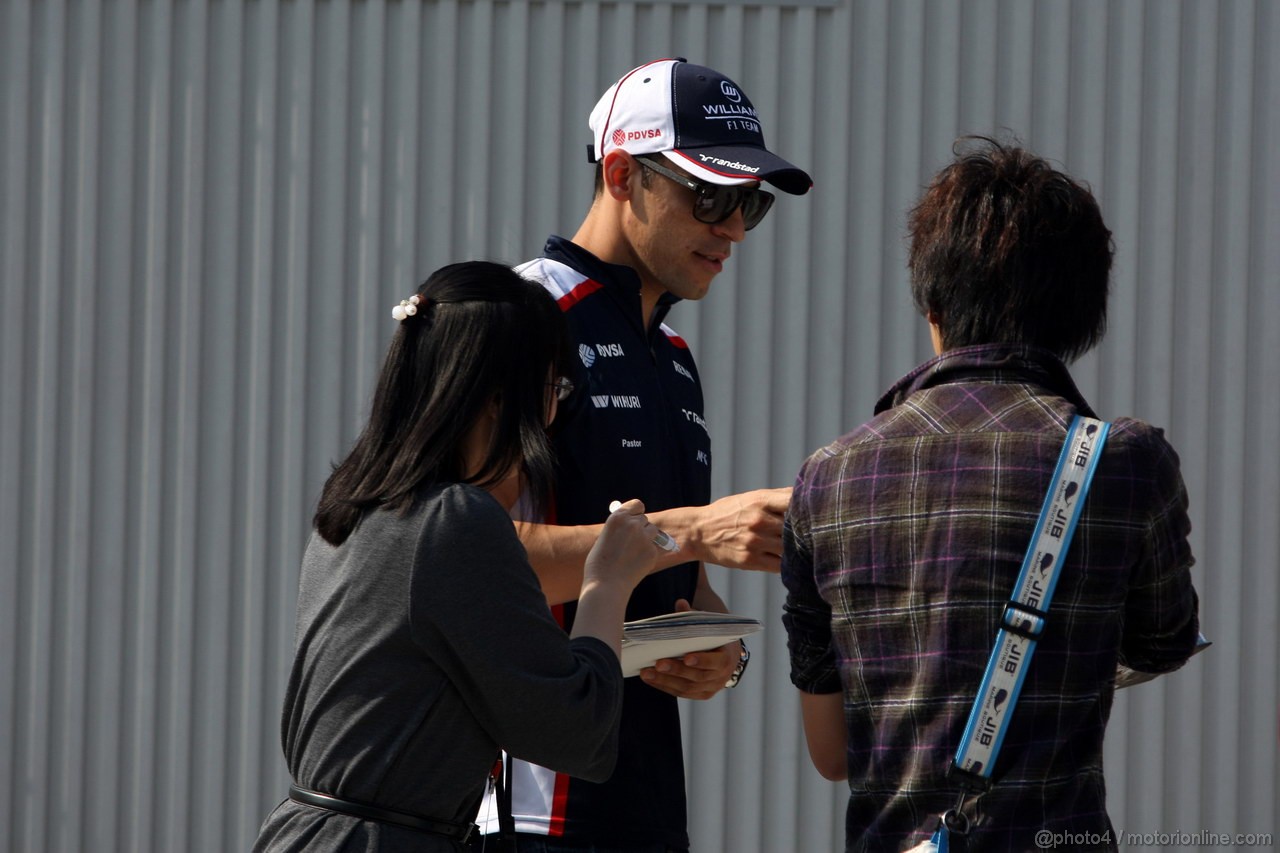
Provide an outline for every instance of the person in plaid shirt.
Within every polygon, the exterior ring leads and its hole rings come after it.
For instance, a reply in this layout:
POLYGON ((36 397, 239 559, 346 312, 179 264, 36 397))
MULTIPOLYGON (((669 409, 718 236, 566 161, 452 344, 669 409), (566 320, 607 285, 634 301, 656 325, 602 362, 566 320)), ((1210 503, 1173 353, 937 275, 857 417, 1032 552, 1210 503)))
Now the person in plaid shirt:
MULTIPOLYGON (((914 303, 929 322, 937 355, 904 377, 881 398, 871 420, 810 456, 798 476, 784 531, 782 575, 787 591, 783 620, 811 758, 826 778, 849 780, 846 851, 898 851, 927 839, 964 789, 948 772, 962 734, 1073 415, 1096 417, 1064 366, 1094 346, 1104 334, 1113 242, 1090 190, 1026 151, 982 138, 961 146, 957 159, 937 175, 910 216, 910 268, 914 303)), ((1198 601, 1190 576, 1188 501, 1176 453, 1159 429, 1135 419, 1117 418, 1111 430, 992 778, 991 789, 965 799, 969 850, 1034 850, 1036 832, 1068 833, 1077 849, 1117 849, 1105 802, 1103 736, 1113 700, 1118 663, 1147 674, 1174 671, 1191 656, 1198 636, 1198 601)))

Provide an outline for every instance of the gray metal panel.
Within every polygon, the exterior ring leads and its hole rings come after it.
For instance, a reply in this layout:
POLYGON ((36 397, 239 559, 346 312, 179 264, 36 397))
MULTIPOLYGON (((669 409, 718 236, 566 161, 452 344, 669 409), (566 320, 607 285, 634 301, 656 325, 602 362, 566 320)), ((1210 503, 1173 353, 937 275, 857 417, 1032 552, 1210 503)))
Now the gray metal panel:
MULTIPOLYGON (((1132 413, 1164 427, 1180 451, 1191 496, 1204 626, 1218 645, 1177 675, 1120 695, 1106 748, 1111 812, 1118 827, 1133 832, 1276 832, 1280 771, 1277 755, 1280 458, 1273 449, 1280 416, 1280 58, 1280 10, 1271 2, 1070 2, 867 0, 821 5, 539 2, 7 2, 0 3, 0 644, 0 773, 0 850, 244 850, 285 785, 277 722, 290 651, 297 564, 320 482, 357 430, 391 326, 386 310, 437 265, 473 256, 516 262, 535 253, 548 232, 572 233, 591 196, 585 118, 598 93, 627 68, 658 55, 683 55, 730 72, 754 99, 771 145, 818 178, 809 197, 782 197, 701 303, 679 306, 670 322, 691 341, 708 386, 716 494, 790 482, 806 453, 867 417, 881 390, 929 354, 927 336, 908 299, 904 265, 905 211, 961 133, 1009 130, 1095 187, 1118 243, 1109 339, 1075 368, 1080 387, 1106 417, 1132 413)), ((844 793, 810 769, 788 674, 777 578, 712 569, 713 582, 734 607, 767 619, 748 677, 733 695, 684 707, 695 850, 832 850, 841 848, 844 793)), ((1193 838, 1147 846, 1210 849, 1193 838)))

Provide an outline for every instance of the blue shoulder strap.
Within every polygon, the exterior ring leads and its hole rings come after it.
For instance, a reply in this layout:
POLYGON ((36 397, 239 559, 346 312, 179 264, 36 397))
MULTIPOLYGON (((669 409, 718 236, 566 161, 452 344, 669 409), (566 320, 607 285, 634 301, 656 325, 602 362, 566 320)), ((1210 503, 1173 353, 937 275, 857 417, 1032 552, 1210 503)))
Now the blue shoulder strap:
POLYGON ((1077 415, 1073 419, 1011 600, 1005 606, 997 638, 955 759, 955 768, 988 781, 1000 749, 1037 641, 1046 626, 1048 608, 1092 479, 1111 424, 1077 415))

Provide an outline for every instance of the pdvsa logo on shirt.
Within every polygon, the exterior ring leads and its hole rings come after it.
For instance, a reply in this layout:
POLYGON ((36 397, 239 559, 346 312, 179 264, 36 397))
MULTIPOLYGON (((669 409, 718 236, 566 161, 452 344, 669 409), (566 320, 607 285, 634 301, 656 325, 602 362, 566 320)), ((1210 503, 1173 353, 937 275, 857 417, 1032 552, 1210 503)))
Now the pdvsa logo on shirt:
POLYGON ((589 344, 584 343, 579 345, 578 349, 580 357, 586 367, 590 368, 598 357, 610 358, 615 357, 624 357, 625 355, 622 345, 618 343, 608 343, 602 344, 598 343, 593 346, 589 344))

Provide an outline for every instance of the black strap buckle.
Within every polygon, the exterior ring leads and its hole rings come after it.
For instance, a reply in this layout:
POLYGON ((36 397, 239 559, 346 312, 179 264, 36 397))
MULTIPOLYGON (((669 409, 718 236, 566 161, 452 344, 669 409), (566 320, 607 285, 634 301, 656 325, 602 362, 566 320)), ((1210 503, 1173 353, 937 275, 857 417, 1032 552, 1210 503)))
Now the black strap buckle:
POLYGON ((1013 634, 1034 641, 1038 641, 1047 623, 1048 615, 1045 611, 1011 600, 1006 603, 1001 619, 1001 628, 1013 634))
POLYGON ((953 761, 948 768, 946 776, 948 782, 961 788, 957 804, 957 811, 963 802, 966 796, 972 794, 981 794, 991 790, 993 783, 989 777, 964 769, 953 761))

